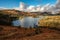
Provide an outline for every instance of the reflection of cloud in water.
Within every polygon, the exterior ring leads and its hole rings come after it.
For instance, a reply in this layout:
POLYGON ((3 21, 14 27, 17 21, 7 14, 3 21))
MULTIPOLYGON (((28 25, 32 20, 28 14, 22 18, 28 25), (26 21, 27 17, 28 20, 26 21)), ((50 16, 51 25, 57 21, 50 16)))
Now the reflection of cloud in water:
POLYGON ((21 19, 21 26, 24 27, 31 27, 29 26, 33 27, 34 25, 34 19, 31 17, 25 17, 25 19, 24 17, 22 21, 21 19))
POLYGON ((18 19, 20 20, 13 21, 13 25, 16 26, 27 27, 27 28, 31 27, 35 27, 33 26, 38 24, 38 20, 41 18, 37 18, 29 17, 25 17, 22 19, 18 19))

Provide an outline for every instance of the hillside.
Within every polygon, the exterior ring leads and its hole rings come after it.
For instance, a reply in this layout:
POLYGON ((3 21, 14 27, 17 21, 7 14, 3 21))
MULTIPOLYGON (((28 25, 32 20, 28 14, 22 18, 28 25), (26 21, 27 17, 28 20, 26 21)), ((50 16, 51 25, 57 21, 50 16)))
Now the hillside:
POLYGON ((60 40, 60 31, 52 29, 46 28, 40 28, 39 31, 41 32, 35 33, 37 32, 36 29, 32 28, 27 29, 27 28, 16 27, 10 26, 4 26, 0 25, 0 40, 60 40), (52 36, 52 34, 53 34, 53 35, 52 36))
POLYGON ((40 20, 39 19, 39 24, 38 25, 43 27, 47 27, 56 28, 60 29, 60 16, 45 16, 44 19, 40 20))
POLYGON ((17 14, 21 15, 25 15, 28 14, 26 15, 30 14, 31 16, 31 13, 29 12, 25 12, 17 10, 11 9, 12 10, 8 9, 7 9, 5 10, 0 10, 0 14, 3 13, 1 14, 6 14, 10 15, 13 14, 13 15, 17 14))

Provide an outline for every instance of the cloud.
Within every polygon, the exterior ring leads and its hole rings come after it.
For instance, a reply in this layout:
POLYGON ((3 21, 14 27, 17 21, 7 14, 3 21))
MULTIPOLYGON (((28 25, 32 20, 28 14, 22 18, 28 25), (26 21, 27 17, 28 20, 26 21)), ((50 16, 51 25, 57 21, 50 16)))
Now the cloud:
POLYGON ((43 12, 48 10, 50 6, 50 4, 49 3, 41 7, 40 5, 34 6, 33 5, 27 6, 25 3, 21 2, 20 3, 19 7, 14 8, 17 10, 30 12, 43 12))
POLYGON ((43 12, 47 11, 51 5, 50 4, 49 2, 48 4, 47 4, 40 8, 42 9, 39 11, 43 12))
POLYGON ((35 8, 35 6, 32 6, 32 5, 27 8, 27 9, 31 10, 35 8))
POLYGON ((52 8, 48 9, 53 13, 51 14, 55 14, 58 13, 60 10, 60 0, 57 0, 56 4, 50 7, 52 8))
POLYGON ((22 2, 21 1, 19 7, 15 7, 14 9, 27 12, 33 12, 40 11, 40 7, 41 9, 40 5, 35 6, 31 5, 28 6, 28 5, 22 2))
MULTIPOLYGON (((15 7, 12 9, 14 9, 27 12, 52 12, 54 15, 54 13, 59 11, 60 5, 60 0, 57 0, 56 4, 52 5, 49 3, 43 6, 38 5, 34 6, 35 5, 29 5, 29 6, 26 4, 22 2, 21 1, 19 7, 15 7)), ((6 8, 0 8, 1 9, 8 9, 6 8)))
POLYGON ((41 10, 41 6, 39 5, 36 6, 36 11, 40 12, 39 11, 41 10))
POLYGON ((20 4, 19 9, 23 11, 25 8, 25 4, 22 2, 20 2, 20 4))
POLYGON ((31 11, 29 12, 34 11, 35 11, 35 6, 29 5, 31 6, 27 7, 27 11, 31 11))
MULTIPOLYGON (((34 6, 35 5, 29 5, 29 6, 26 4, 22 2, 21 1, 19 7, 15 7, 12 9, 14 9, 26 12, 52 12, 52 14, 55 14, 59 12, 60 10, 60 0, 57 0, 56 4, 52 5, 49 3, 43 6, 38 5, 34 6)), ((0 9, 7 9, 9 8, 0 7, 0 9)))
POLYGON ((28 7, 27 6, 27 10, 30 12, 40 12, 41 6, 39 5, 35 6, 31 5, 28 7))
POLYGON ((60 6, 60 0, 57 0, 55 7, 56 6, 59 10, 60 6))
POLYGON ((20 2, 19 9, 21 11, 25 11, 26 13, 28 5, 22 2, 20 2))
POLYGON ((14 7, 13 9, 22 11, 26 11, 27 5, 25 3, 21 2, 20 3, 19 7, 14 7))

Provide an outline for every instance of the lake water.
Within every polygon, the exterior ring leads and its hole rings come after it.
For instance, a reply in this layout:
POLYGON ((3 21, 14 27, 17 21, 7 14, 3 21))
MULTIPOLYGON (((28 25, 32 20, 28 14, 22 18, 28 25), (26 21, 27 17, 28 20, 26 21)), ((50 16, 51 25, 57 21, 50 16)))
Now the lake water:
POLYGON ((16 20, 12 22, 13 26, 19 26, 28 28, 31 27, 35 27, 33 26, 38 25, 38 20, 42 19, 44 17, 40 16, 37 18, 29 17, 25 17, 21 19, 19 17, 19 20, 16 20))

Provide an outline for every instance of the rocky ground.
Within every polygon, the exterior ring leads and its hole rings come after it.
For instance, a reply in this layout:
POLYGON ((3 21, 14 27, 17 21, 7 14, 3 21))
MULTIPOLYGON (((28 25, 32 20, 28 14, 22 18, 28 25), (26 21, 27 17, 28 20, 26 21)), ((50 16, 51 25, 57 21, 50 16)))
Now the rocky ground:
POLYGON ((10 26, 1 26, 0 24, 0 40, 60 40, 60 30, 48 28, 41 28, 39 29, 39 33, 36 32, 36 29, 32 28, 28 29, 26 28, 22 28, 10 26))

